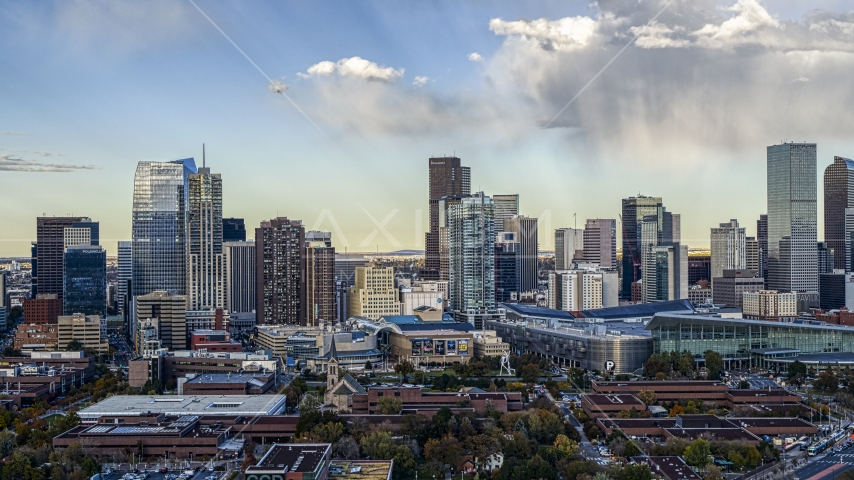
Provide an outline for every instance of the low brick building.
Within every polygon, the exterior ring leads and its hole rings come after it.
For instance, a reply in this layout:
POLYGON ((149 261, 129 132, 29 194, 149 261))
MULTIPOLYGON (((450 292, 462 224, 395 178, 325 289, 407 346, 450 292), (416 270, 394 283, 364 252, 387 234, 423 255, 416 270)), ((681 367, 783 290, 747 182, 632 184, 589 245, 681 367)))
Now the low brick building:
POLYGON ((683 415, 665 418, 622 419, 616 418, 597 418, 597 424, 607 436, 618 429, 628 436, 644 436, 664 438, 678 437, 691 439, 704 436, 725 440, 745 440, 756 443, 763 436, 792 436, 813 435, 818 432, 817 426, 800 418, 765 418, 755 417, 723 418, 705 414, 701 415, 683 415))
POLYGON ((424 392, 419 388, 413 387, 372 387, 365 393, 357 393, 352 395, 352 414, 371 414, 375 413, 378 400, 383 397, 393 397, 401 400, 404 411, 413 413, 426 414, 430 412, 434 412, 443 407, 472 407, 478 416, 485 416, 487 411, 487 405, 491 404, 494 410, 505 412, 512 411, 521 411, 523 406, 520 392, 513 392, 465 393, 455 392, 440 393, 424 392))
POLYGON ((713 403, 720 404, 726 401, 726 394, 729 389, 727 385, 717 381, 695 380, 685 381, 629 381, 625 382, 607 381, 592 381, 592 392, 599 394, 627 394, 636 395, 642 390, 653 391, 656 395, 658 403, 685 400, 701 400, 707 403, 713 403))
POLYGON ((203 374, 190 379, 183 383, 179 382, 179 395, 257 395, 269 393, 275 393, 277 382, 275 373, 219 373, 217 374, 203 374))
POLYGON ((646 405, 634 395, 626 394, 616 394, 610 395, 596 394, 581 395, 581 406, 584 412, 591 418, 601 418, 614 417, 618 416, 620 412, 633 410, 641 411, 646 409, 646 405))

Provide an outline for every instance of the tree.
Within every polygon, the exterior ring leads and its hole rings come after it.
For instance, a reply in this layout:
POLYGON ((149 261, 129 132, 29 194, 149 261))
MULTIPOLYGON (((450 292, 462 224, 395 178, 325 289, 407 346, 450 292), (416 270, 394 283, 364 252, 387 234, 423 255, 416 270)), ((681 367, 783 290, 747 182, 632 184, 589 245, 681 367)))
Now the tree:
POLYGON ((715 465, 710 465, 708 468, 703 480, 724 480, 725 478, 723 475, 721 468, 715 465))
POLYGON ((616 480, 651 480, 651 473, 649 469, 646 465, 629 464, 620 469, 617 473, 616 480))
POLYGON ((637 397, 647 405, 655 404, 657 400, 657 396, 654 391, 648 390, 642 390, 638 392, 637 397))
POLYGON ((693 355, 690 351, 686 350, 678 357, 676 369, 683 375, 689 377, 693 377, 694 365, 694 359, 693 355))
POLYGON ((832 393, 838 391, 839 379, 830 372, 828 371, 823 371, 813 383, 815 389, 832 393))
POLYGON ((67 344, 65 351, 78 351, 83 350, 83 346, 78 340, 74 339, 67 344))
POLYGON ((535 364, 526 364, 520 371, 519 375, 523 382, 528 383, 536 383, 539 377, 540 372, 539 367, 535 364))
POLYGON ((425 443, 424 450, 424 457, 425 459, 439 462, 443 464, 455 464, 456 460, 463 452, 463 448, 458 439, 452 436, 448 435, 438 439, 430 439, 425 443))
POLYGON ((370 371, 373 369, 372 365, 370 361, 366 361, 365 365, 364 367, 365 371, 370 371))
POLYGON ((788 376, 791 378, 797 375, 801 375, 801 377, 805 377, 807 374, 807 368, 805 364, 801 362, 796 360, 795 362, 789 363, 787 368, 788 372, 788 376))
POLYGON ((677 404, 673 406, 669 412, 669 417, 674 417, 678 415, 680 415, 684 413, 684 409, 682 406, 677 404))
POLYGON ((709 462, 709 458, 711 454, 710 446, 708 441, 702 438, 698 438, 690 443, 686 449, 683 457, 686 463, 692 466, 700 468, 705 467, 709 462))
POLYGON ((407 379, 408 375, 415 371, 415 366, 410 362, 405 360, 397 363, 394 368, 394 372, 400 375, 404 378, 404 382, 407 379))
POLYGON ((707 350, 704 355, 705 364, 708 374, 708 378, 711 380, 721 380, 720 372, 724 369, 724 365, 722 357, 719 353, 712 350, 707 350))
POLYGON ((644 364, 644 376, 652 378, 657 376, 658 372, 664 374, 665 376, 671 372, 672 368, 668 358, 665 358, 664 354, 652 354, 644 364))
POLYGON ((362 437, 360 444, 362 448, 363 454, 372 459, 381 460, 394 460, 394 474, 396 478, 405 475, 414 468, 415 462, 411 450, 406 446, 396 444, 393 439, 390 433, 385 431, 376 431, 362 437))
POLYGON ((570 440, 567 436, 563 434, 559 434, 556 438, 553 445, 555 449, 556 449, 568 457, 573 456, 578 450, 579 446, 577 442, 573 440, 570 440))
POLYGON ((347 460, 358 459, 359 457, 359 446, 353 438, 349 436, 344 436, 332 444, 332 452, 333 458, 338 458, 347 460))
POLYGON ((393 397, 385 396, 378 399, 375 413, 383 415, 396 415, 400 413, 402 409, 402 402, 399 398, 393 397))

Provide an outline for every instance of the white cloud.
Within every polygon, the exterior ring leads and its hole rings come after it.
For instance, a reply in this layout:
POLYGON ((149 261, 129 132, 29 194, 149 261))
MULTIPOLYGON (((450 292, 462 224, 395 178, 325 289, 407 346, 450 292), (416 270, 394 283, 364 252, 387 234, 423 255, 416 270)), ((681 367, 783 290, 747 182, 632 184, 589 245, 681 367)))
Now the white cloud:
POLYGON ((588 44, 596 32, 597 28, 597 21, 589 17, 575 16, 552 21, 544 18, 530 21, 521 20, 508 22, 496 17, 490 20, 489 27, 495 34, 513 37, 520 37, 526 41, 531 42, 548 51, 566 51, 581 48, 588 44))
POLYGON ((656 21, 653 21, 644 25, 631 27, 628 32, 637 37, 635 45, 639 47, 648 49, 661 48, 671 48, 686 47, 691 43, 688 40, 671 38, 671 35, 682 29, 678 27, 674 28, 668 27, 656 21))
POLYGON ((373 81, 385 82, 386 83, 392 82, 403 76, 404 72, 404 68, 396 69, 389 67, 381 66, 374 62, 356 56, 342 59, 335 63, 328 61, 323 61, 309 67, 305 73, 298 73, 297 75, 302 78, 307 78, 319 76, 331 76, 335 74, 342 77, 349 77, 373 81))
POLYGON ((771 16, 766 9, 759 4, 757 0, 738 0, 736 4, 728 9, 738 14, 719 24, 708 23, 693 33, 697 38, 696 42, 698 46, 713 48, 729 47, 747 44, 762 44, 774 40, 764 36, 762 32, 771 29, 780 29, 780 23, 771 16))
POLYGON ((472 52, 474 53, 470 53, 467 57, 469 61, 476 62, 481 62, 483 61, 483 57, 478 53, 476 52, 472 52))
POLYGON ((800 77, 793 80, 792 79, 792 83, 806 83, 810 81, 810 79, 806 77, 800 77))
MULTIPOLYGON (((9 153, 11 154, 0 154, 0 171, 33 172, 53 172, 66 173, 76 170, 95 169, 94 165, 57 164, 59 163, 46 163, 24 158, 18 155, 9 153)), ((51 154, 43 152, 33 152, 45 156, 51 156, 51 154)))
POLYGON ((425 85, 430 79, 429 77, 423 76, 416 76, 413 82, 413 84, 417 87, 421 87, 425 85))

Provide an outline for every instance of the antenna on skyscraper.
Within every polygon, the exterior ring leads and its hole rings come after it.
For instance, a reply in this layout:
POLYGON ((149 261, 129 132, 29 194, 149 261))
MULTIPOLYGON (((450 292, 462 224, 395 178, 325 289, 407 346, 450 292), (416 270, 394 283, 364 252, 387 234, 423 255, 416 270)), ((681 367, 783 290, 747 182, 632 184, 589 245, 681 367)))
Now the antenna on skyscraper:
POLYGON ((203 168, 206 167, 205 158, 205 145, 203 142, 203 168))

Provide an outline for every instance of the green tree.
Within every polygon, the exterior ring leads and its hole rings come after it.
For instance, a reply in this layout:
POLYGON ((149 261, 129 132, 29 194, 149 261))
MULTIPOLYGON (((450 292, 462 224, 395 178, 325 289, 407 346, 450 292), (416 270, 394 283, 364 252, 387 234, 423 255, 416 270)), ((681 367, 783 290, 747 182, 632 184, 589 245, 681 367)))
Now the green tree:
POLYGON ((408 375, 415 371, 415 366, 410 362, 405 360, 397 363, 394 368, 394 372, 402 376, 405 382, 408 377, 408 375))
POLYGON ((648 390, 642 390, 638 392, 637 397, 647 405, 651 405, 655 404, 657 400, 657 396, 654 391, 648 390))
POLYGON ((83 349, 83 344, 81 344, 78 340, 74 339, 68 343, 66 347, 66 351, 79 351, 83 349))
POLYGON ((724 365, 722 357, 718 352, 711 350, 707 350, 704 355, 704 358, 709 380, 721 380, 720 372, 724 369, 724 365))
POLYGON ((805 377, 807 374, 807 366, 803 363, 797 360, 788 364, 787 368, 788 372, 788 376, 791 378, 797 375, 801 375, 801 377, 805 377))
POLYGON ((523 382, 528 383, 536 383, 539 377, 540 371, 539 367, 535 364, 527 364, 520 370, 519 375, 523 382))
POLYGON ((838 391, 839 379, 832 373, 828 371, 824 371, 819 374, 817 379, 813 382, 813 386, 815 389, 832 393, 838 391))
POLYGON ((708 441, 702 438, 698 438, 690 443, 686 449, 683 457, 686 463, 692 466, 700 468, 705 467, 709 462, 709 458, 711 454, 710 446, 708 441))
POLYGON ((644 376, 651 378, 655 378, 659 372, 665 375, 665 376, 671 372, 672 368, 668 358, 663 354, 652 354, 644 364, 644 376))
POLYGON ((390 433, 385 431, 376 431, 363 436, 359 443, 364 455, 372 459, 381 460, 389 460, 393 459, 394 469, 393 473, 396 478, 407 475, 415 466, 414 458, 409 447, 395 443, 390 433))
POLYGON ((649 469, 646 465, 628 464, 619 470, 616 475, 616 480, 651 480, 651 473, 649 469))
POLYGON ((402 409, 402 402, 399 398, 386 396, 384 396, 378 399, 375 413, 383 415, 396 415, 400 413, 402 409))
POLYGON ((366 361, 364 368, 366 372, 367 371, 370 372, 373 368, 371 363, 370 361, 366 361))
POLYGON ((563 454, 568 457, 575 455, 578 450, 579 446, 577 442, 568 438, 565 434, 559 434, 556 438, 553 444, 554 448, 561 452, 563 454))
POLYGON ((677 364, 677 370, 683 375, 688 377, 692 377, 694 369, 694 358, 692 353, 688 350, 684 350, 682 354, 678 357, 677 364))

